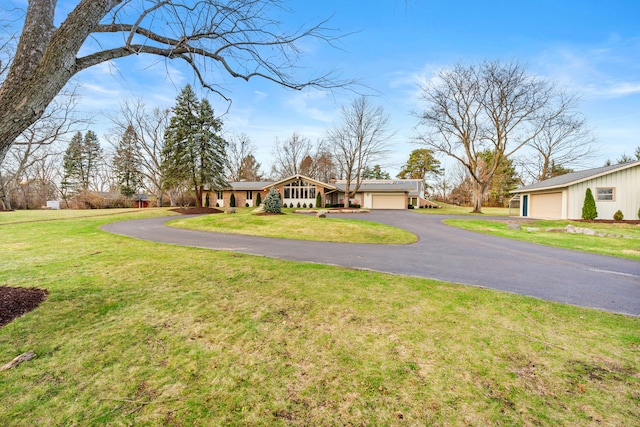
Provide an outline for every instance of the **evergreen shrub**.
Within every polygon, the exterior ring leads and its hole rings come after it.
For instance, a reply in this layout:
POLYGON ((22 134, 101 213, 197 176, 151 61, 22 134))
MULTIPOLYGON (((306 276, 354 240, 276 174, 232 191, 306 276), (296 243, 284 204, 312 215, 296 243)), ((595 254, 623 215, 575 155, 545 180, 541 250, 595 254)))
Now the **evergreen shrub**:
POLYGON ((269 191, 269 192, 265 198, 264 203, 264 211, 270 213, 281 213, 282 206, 280 197, 273 186, 269 191))
POLYGON ((619 210, 614 213, 613 218, 614 220, 619 221, 623 220, 624 216, 621 210, 619 210))
POLYGON ((596 219, 598 215, 597 212, 595 200, 592 193, 591 189, 587 188, 584 202, 582 210, 582 219, 587 220, 592 220, 596 219))

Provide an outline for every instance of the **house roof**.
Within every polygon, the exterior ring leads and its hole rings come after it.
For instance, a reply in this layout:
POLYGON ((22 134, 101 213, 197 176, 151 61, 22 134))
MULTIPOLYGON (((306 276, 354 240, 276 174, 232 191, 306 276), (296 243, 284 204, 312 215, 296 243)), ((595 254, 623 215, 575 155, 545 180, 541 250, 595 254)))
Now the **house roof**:
POLYGON ((302 180, 327 188, 332 189, 336 188, 331 184, 325 183, 308 177, 303 175, 298 174, 288 177, 276 182, 270 183, 271 184, 266 186, 263 188, 285 184, 292 181, 302 180))
MULTIPOLYGON (((361 184, 358 191, 361 192, 399 192, 408 193, 415 190, 414 186, 410 184, 406 183, 397 183, 393 182, 383 183, 384 182, 366 183, 366 182, 361 184)), ((335 186, 337 190, 342 191, 346 191, 346 182, 336 182, 335 186)), ((350 188, 354 188, 351 185, 350 188)))
POLYGON ((578 183, 632 167, 640 166, 640 161, 621 164, 608 166, 607 166, 570 173, 562 175, 556 177, 541 181, 537 183, 516 189, 511 191, 511 193, 520 193, 532 191, 538 191, 552 189, 565 188, 578 183))
POLYGON ((247 190, 258 191, 272 186, 275 184, 271 181, 240 181, 236 182, 230 182, 230 189, 238 191, 249 191, 247 190))
MULTIPOLYGON (((346 180, 339 180, 334 184, 326 183, 313 179, 303 175, 297 174, 278 181, 239 181, 230 183, 230 190, 239 191, 258 191, 267 189, 276 186, 286 184, 293 181, 302 180, 325 188, 329 190, 340 191, 344 192, 346 189, 346 180)), ((418 193, 419 183, 420 180, 366 180, 361 183, 359 190, 361 192, 368 192, 407 193, 418 193)))
MULTIPOLYGON (((411 197, 422 196, 420 191, 422 180, 420 179, 395 179, 391 180, 385 179, 368 179, 362 181, 360 187, 361 191, 365 191, 402 192, 407 191, 411 197), (379 188, 375 186, 379 184, 379 188)), ((346 184, 346 180, 337 180, 336 185, 343 185, 342 190, 344 190, 344 185, 346 184)))

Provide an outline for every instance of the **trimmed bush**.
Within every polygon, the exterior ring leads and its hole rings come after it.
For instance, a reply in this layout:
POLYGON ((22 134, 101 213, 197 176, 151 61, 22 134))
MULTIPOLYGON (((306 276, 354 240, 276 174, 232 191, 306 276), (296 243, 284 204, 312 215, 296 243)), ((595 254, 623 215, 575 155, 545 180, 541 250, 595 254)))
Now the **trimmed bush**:
POLYGON ((313 203, 310 203, 309 206, 309 208, 313 208, 314 204, 313 206, 313 203))
POLYGON ((256 198, 256 203, 258 207, 262 202, 261 198, 261 194, 262 193, 258 192, 256 198))
POLYGON ((273 186, 269 191, 269 192, 265 198, 264 203, 264 211, 270 213, 281 213, 282 206, 280 196, 273 186))
POLYGON ((297 202, 297 208, 300 208, 301 206, 300 202, 297 202))
POLYGON ((596 219, 598 215, 597 212, 595 200, 592 193, 591 189, 587 188, 584 202, 582 210, 582 220, 592 220, 596 219))
POLYGON ((230 207, 236 207, 236 204, 235 195, 232 193, 230 197, 230 207))
MULTIPOLYGON (((322 207, 322 196, 320 192, 318 192, 316 196, 316 204, 314 204, 318 207, 322 207)), ((640 211, 639 212, 640 214, 640 211)))
POLYGON ((215 207, 219 207, 219 203, 217 201, 215 207))
POLYGON ((205 203, 204 207, 209 207, 210 205, 210 196, 208 192, 207 194, 206 192, 205 203))
POLYGON ((249 208, 247 207, 249 207, 249 203, 247 202, 245 203, 245 207, 249 208))
POLYGON ((306 202, 302 204, 304 205, 301 207, 306 208, 307 208, 306 202))
POLYGON ((623 220, 624 216, 621 210, 619 210, 614 213, 613 218, 614 220, 619 221, 623 220))
POLYGON ((638 219, 640 219, 640 207, 638 210, 638 219))

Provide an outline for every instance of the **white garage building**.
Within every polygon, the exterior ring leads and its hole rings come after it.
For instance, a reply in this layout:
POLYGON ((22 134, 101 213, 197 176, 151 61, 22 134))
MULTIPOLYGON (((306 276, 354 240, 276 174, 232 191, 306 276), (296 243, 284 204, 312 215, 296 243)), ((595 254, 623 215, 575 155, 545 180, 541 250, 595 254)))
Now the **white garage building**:
POLYGON ((585 196, 587 188, 591 189, 595 200, 599 219, 613 219, 614 212, 621 210, 625 219, 638 219, 638 211, 640 207, 640 161, 609 166, 566 174, 523 187, 512 191, 520 200, 519 216, 546 219, 581 219, 585 196))

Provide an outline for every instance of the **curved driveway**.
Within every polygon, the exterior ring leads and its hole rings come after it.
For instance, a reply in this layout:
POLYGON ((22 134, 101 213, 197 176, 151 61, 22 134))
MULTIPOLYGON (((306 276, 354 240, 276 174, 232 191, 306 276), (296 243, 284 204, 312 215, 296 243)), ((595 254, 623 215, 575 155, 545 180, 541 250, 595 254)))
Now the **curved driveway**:
POLYGON ((112 233, 158 242, 220 250, 225 250, 282 259, 328 264, 439 280, 484 287, 532 296, 543 299, 614 312, 640 316, 640 262, 555 248, 466 231, 445 225, 442 220, 449 217, 437 215, 422 215, 409 211, 374 211, 368 214, 348 215, 352 219, 364 219, 392 225, 409 230, 419 236, 418 243, 407 245, 381 245, 315 242, 204 232, 166 227, 165 222, 177 217, 155 218, 120 222, 107 225, 102 228, 112 233))

